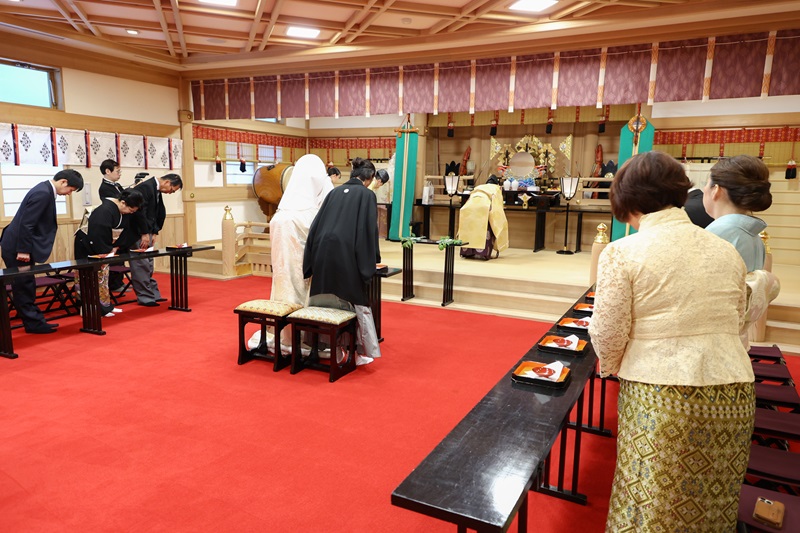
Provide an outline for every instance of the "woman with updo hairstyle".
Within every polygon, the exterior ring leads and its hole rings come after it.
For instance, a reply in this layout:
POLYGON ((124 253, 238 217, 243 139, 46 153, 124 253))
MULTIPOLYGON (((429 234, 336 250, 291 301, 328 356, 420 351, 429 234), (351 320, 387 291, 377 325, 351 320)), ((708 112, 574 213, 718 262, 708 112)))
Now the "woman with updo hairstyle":
POLYGON ((739 493, 748 462, 755 410, 754 377, 751 362, 739 336, 745 313, 745 265, 734 246, 692 223, 682 207, 691 184, 679 162, 666 153, 648 152, 634 156, 617 172, 609 192, 614 217, 633 226, 638 232, 610 243, 600 255, 594 309, 589 331, 603 378, 616 373, 619 379, 617 459, 605 531, 736 531, 739 493))
MULTIPOLYGON (((112 252, 116 254, 118 250, 126 250, 138 240, 139 236, 135 228, 131 229, 131 225, 135 226, 129 215, 137 212, 144 202, 142 194, 134 189, 124 189, 118 198, 106 197, 82 223, 75 235, 74 252, 75 259, 84 259, 91 255, 107 255, 112 252)), ((104 316, 113 317, 115 313, 122 313, 121 309, 114 307, 109 293, 109 264, 103 264, 98 273, 100 307, 104 316)), ((75 288, 80 297, 80 287, 76 278, 75 288)))
POLYGON ((732 243, 742 256, 749 272, 763 269, 765 258, 765 247, 759 235, 767 226, 763 220, 752 215, 753 212, 759 212, 768 209, 772 203, 772 196, 770 192, 769 169, 760 159, 745 154, 721 160, 712 167, 709 179, 703 191, 703 203, 706 211, 714 220, 706 229, 732 243))
POLYGON ((376 265, 380 260, 377 225, 377 201, 374 193, 367 188, 377 172, 374 165, 369 159, 356 158, 352 162, 352 171, 349 180, 336 188, 326 196, 309 230, 303 257, 303 276, 311 279, 309 306, 354 309, 358 317, 358 332, 357 337, 359 353, 356 364, 367 364, 380 355, 380 350, 369 305, 367 286, 376 273, 376 265))

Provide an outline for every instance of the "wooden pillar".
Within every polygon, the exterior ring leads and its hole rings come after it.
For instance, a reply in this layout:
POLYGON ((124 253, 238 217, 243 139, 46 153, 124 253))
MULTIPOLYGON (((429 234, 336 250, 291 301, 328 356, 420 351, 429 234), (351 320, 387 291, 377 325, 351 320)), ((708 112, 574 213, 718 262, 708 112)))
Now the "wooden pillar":
POLYGON ((236 275, 236 232, 235 221, 232 215, 230 206, 225 206, 225 214, 222 221, 222 257, 223 275, 226 277, 232 277, 236 275))

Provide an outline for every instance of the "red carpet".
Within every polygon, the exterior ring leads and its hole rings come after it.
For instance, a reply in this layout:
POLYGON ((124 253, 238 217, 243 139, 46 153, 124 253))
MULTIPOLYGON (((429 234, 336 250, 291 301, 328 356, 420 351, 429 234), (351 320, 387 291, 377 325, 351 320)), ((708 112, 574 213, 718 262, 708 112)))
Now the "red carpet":
MULTIPOLYGON (((294 376, 286 369, 274 374, 269 364, 257 361, 237 366, 235 305, 249 299, 268 296, 270 279, 252 278, 223 282, 192 278, 190 282, 190 313, 126 305, 121 315, 104 321, 106 337, 79 333, 80 318, 61 319, 57 335, 37 336, 13 331, 18 360, 0 359, 0 531, 90 531, 453 532, 456 526, 390 505, 390 493, 547 329, 546 324, 385 302, 383 358, 331 384, 324 373, 306 370, 294 376)), ((585 436, 580 490, 590 497, 586 507, 533 493, 530 523, 536 532, 574 531, 578 524, 585 533, 603 530, 615 456, 613 439, 585 436)), ((615 418, 615 403, 610 401, 608 419, 615 418)), ((166 276, 159 276, 163 288, 168 288, 166 276)))

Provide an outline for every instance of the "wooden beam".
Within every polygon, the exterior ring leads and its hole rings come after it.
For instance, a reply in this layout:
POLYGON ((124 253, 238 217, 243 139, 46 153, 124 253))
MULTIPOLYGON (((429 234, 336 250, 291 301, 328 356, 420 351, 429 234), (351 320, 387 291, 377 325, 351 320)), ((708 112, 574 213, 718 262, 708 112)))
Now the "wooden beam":
POLYGON ((369 11, 377 2, 377 0, 369 0, 367 4, 359 11, 355 11, 346 22, 344 28, 337 32, 329 42, 328 45, 335 45, 341 37, 348 33, 352 27, 363 19, 369 11))
POLYGON ((271 37, 279 17, 281 9, 283 4, 283 0, 276 0, 270 15, 270 20, 262 38, 262 40, 259 46, 259 51, 263 51, 265 49, 268 42, 271 37))
POLYGON ((155 7, 164 38, 168 48, 169 53, 172 57, 176 57, 176 53, 174 49, 170 33, 169 34, 168 24, 164 15, 163 10, 161 4, 161 0, 152 0, 155 7))
POLYGON ((70 12, 68 8, 62 4, 61 0, 52 0, 53 4, 56 8, 67 21, 75 30, 82 34, 86 32, 72 17, 70 12))
POLYGON ((183 31, 183 27, 182 22, 180 11, 179 0, 170 0, 172 8, 174 18, 177 30, 179 41, 181 48, 181 52, 184 58, 188 57, 188 55, 185 38, 183 31))
POLYGON ((257 0, 257 3, 255 11, 253 20, 247 41, 247 43, 243 51, 247 52, 251 51, 254 43, 255 36, 261 23, 266 4, 265 0, 257 0))
POLYGON ((94 35, 98 37, 102 37, 101 32, 91 23, 86 15, 80 7, 72 0, 66 0, 67 4, 75 11, 87 27, 94 35))
POLYGON ((355 32, 347 37, 345 41, 346 43, 350 43, 364 32, 371 24, 375 20, 382 14, 393 4, 395 0, 384 0, 384 5, 376 12, 370 15, 359 25, 359 29, 355 32))

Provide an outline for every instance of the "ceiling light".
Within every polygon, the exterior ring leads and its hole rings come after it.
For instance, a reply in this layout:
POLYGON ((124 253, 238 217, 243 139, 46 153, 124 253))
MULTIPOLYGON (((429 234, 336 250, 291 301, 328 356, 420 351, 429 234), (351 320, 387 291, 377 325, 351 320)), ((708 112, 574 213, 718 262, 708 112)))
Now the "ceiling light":
POLYGON ((237 4, 237 0, 199 0, 200 3, 230 7, 235 7, 237 4))
POLYGON ((307 28, 294 26, 290 26, 287 30, 286 35, 292 37, 304 38, 308 38, 312 39, 318 37, 320 30, 312 28, 307 28))
POLYGON ((138 35, 139 33, 139 31, 132 29, 126 29, 126 33, 127 33, 130 35, 138 35))
POLYGON ((509 9, 513 10, 531 12, 540 12, 556 4, 557 0, 519 0, 511 5, 509 9))

